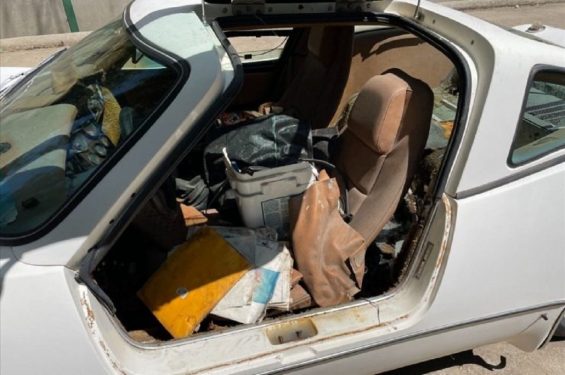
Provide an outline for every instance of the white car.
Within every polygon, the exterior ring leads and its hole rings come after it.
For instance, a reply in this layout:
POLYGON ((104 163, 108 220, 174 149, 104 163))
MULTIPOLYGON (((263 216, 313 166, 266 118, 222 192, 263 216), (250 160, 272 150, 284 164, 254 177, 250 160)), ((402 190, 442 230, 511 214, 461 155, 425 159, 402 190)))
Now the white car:
MULTIPOLYGON (((565 311, 565 49, 562 31, 541 27, 510 31, 428 1, 400 0, 318 2, 217 0, 200 3, 193 0, 135 0, 121 17, 22 76, 8 81, 1 94, 0 157, 0 370, 1 374, 158 374, 377 373, 502 340, 528 351, 540 348, 551 338, 565 311), (178 309, 173 318, 194 324, 189 332, 179 335, 159 312, 170 300, 152 306, 144 285, 166 264, 186 271, 163 279, 221 272, 221 256, 204 268, 176 263, 178 252, 170 252, 205 223, 250 228, 247 197, 232 180, 213 187, 207 156, 210 145, 234 123, 248 124, 283 115, 309 125, 313 134, 332 133, 325 166, 334 164, 349 215, 338 223, 361 236, 363 259, 352 257, 309 263, 327 273, 323 282, 312 282, 311 273, 299 256, 297 233, 316 220, 307 218, 286 238, 304 279, 292 282, 290 293, 305 292, 304 305, 288 296, 275 310, 271 300, 251 322, 226 317, 216 307, 226 290, 209 303, 197 321, 178 309), (355 267, 361 263, 362 281, 351 276, 351 289, 337 302, 329 302, 316 288, 331 284, 355 267)), ((176 288, 175 302, 191 297, 205 286, 176 288)), ((213 250, 204 246, 197 249, 201 255, 213 250)), ((317 182, 312 177, 304 197, 317 182)), ((226 173, 221 157, 218 173, 226 173)))

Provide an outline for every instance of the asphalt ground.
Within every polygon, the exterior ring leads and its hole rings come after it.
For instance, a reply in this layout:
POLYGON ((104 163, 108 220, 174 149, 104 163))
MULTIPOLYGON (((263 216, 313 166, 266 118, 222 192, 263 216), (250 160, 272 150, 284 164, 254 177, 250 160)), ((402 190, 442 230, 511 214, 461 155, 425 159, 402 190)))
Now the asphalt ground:
MULTIPOLYGON (((554 340, 542 349, 531 353, 526 353, 506 343, 499 343, 481 347, 388 372, 385 375, 407 375, 418 374, 451 375, 532 375, 544 374, 551 375, 565 375, 565 340, 554 340)), ((537 22, 547 25, 565 29, 565 2, 561 3, 550 3, 530 6, 518 5, 506 7, 471 9, 466 9, 467 13, 501 26, 506 27, 537 22)), ((9 43, 5 40, 0 40, 0 66, 34 66, 50 55, 63 47, 61 46, 50 46, 46 48, 37 48, 29 50, 13 48, 13 39, 11 48, 5 48, 9 43)), ((72 44, 75 40, 66 40, 65 45, 72 44)), ((464 3, 451 0, 448 4, 457 3, 464 3)), ((437 0, 436 2, 447 3, 443 0, 437 0)), ((475 0, 479 2, 487 0, 475 0)))
POLYGON ((539 22, 545 25, 565 29, 565 2, 561 3, 549 4, 534 6, 522 6, 504 7, 488 9, 478 9, 465 11, 467 13, 495 24, 506 27, 510 27, 523 24, 529 24, 539 22))

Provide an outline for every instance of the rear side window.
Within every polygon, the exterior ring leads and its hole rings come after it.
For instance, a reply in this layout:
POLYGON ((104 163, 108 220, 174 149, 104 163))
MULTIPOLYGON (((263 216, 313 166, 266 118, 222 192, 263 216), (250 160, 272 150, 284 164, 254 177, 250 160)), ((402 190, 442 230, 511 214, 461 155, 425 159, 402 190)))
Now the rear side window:
POLYGON ((280 29, 271 29, 235 32, 227 32, 228 39, 236 51, 243 63, 248 63, 278 60, 281 55, 292 29, 286 28, 280 29))
POLYGON ((521 117, 514 139, 509 160, 511 165, 519 165, 547 154, 565 146, 565 72, 553 71, 540 71, 535 74, 529 87, 521 117))

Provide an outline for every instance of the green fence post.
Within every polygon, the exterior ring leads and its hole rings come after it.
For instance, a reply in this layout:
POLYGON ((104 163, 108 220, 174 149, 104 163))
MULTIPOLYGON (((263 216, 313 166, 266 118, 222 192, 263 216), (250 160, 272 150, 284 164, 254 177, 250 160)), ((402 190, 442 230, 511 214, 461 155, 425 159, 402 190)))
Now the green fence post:
POLYGON ((72 3, 72 0, 62 0, 63 5, 68 23, 71 32, 77 32, 80 30, 79 29, 72 3))

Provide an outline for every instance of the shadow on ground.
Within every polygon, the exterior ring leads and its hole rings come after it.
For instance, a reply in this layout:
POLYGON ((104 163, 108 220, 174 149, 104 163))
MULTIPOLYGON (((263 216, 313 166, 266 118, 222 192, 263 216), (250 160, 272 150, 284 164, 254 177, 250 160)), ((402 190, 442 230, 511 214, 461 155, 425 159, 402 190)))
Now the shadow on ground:
MULTIPOLYGON (((562 346, 565 341, 565 337, 556 337, 554 336, 549 344, 545 346, 542 350, 531 353, 523 352, 507 344, 495 344, 474 350, 470 350, 412 365, 380 374, 381 375, 407 375, 435 373, 437 371, 442 374, 475 373, 485 373, 491 371, 502 370, 501 374, 514 374, 518 368, 524 365, 524 359, 537 355, 536 360, 538 361, 545 356, 552 355, 552 356, 559 355, 562 346), (463 371, 465 365, 474 365, 478 367, 474 370, 470 371, 463 371), (491 360, 484 360, 488 358, 491 360)), ((545 368, 545 373, 558 374, 562 374, 563 372, 549 364, 545 368)), ((526 368, 525 373, 529 373, 526 368)))
POLYGON ((489 371, 499 370, 506 367, 507 360, 505 356, 500 356, 498 364, 491 364, 485 361, 481 356, 474 354, 472 350, 469 350, 448 356, 431 360, 402 368, 383 373, 380 375, 405 375, 424 374, 453 367, 461 366, 469 364, 477 365, 489 371))

